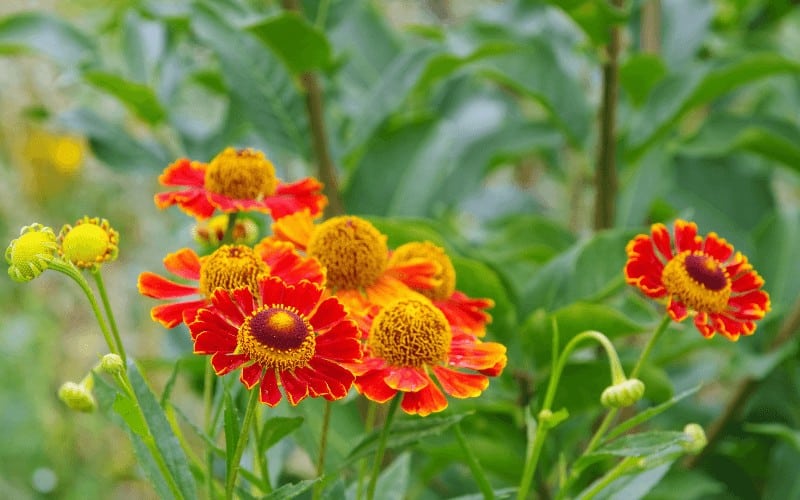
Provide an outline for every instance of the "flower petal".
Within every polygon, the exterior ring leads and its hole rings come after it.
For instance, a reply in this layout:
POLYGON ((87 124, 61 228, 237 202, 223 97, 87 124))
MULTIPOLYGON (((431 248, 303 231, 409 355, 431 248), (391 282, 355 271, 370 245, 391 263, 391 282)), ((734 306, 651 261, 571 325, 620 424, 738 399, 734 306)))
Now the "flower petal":
POLYGON ((229 354, 234 352, 237 346, 237 337, 218 330, 205 330, 194 336, 194 354, 207 354, 224 353, 229 354))
POLYGON ((731 287, 732 292, 739 293, 751 290, 755 290, 761 288, 764 284, 763 278, 755 271, 750 271, 750 272, 743 274, 732 280, 731 287))
POLYGON ((707 313, 703 312, 698 312, 695 317, 694 322, 696 327, 705 338, 712 338, 715 334, 715 329, 713 324, 709 324, 709 318, 707 313))
POLYGON ((222 352, 218 352, 211 357, 211 362, 216 374, 222 376, 240 367, 249 360, 248 356, 243 354, 227 354, 222 352))
POLYGON ((674 256, 672 249, 671 237, 665 225, 661 223, 656 223, 651 226, 652 243, 666 261, 671 260, 674 256))
POLYGON ((348 320, 340 323, 337 326, 325 333, 316 337, 316 351, 318 356, 334 361, 351 363, 356 361, 361 358, 361 344, 358 338, 359 333, 353 321, 348 320))
POLYGON ((720 238, 715 232, 710 232, 706 237, 703 247, 703 252, 715 258, 718 262, 725 263, 733 254, 733 247, 724 238, 720 238))
POLYGON ((329 297, 320 303, 313 315, 309 318, 309 322, 315 331, 324 331, 343 321, 347 316, 344 307, 339 300, 334 297, 329 297))
POLYGON ((200 279, 201 262, 199 257, 192 249, 184 248, 173 253, 168 254, 163 260, 164 267, 171 273, 182 278, 196 281, 200 279))
POLYGON ((396 390, 406 392, 417 392, 433 382, 422 368, 404 367, 391 367, 384 380, 389 387, 396 390))
POLYGON ((494 306, 494 301, 486 298, 472 299, 459 291, 455 291, 447 300, 437 300, 433 302, 444 314, 450 324, 454 326, 459 327, 479 336, 485 335, 485 329, 487 324, 491 322, 491 316, 484 310, 494 306))
POLYGON ((667 311, 671 318, 676 322, 680 322, 687 318, 689 314, 687 306, 675 297, 670 297, 667 307, 667 311))
POLYGON ((674 228, 676 248, 679 253, 688 250, 694 251, 696 250, 700 250, 702 245, 702 239, 697 234, 697 227, 695 223, 677 219, 674 228))
POLYGON ((284 217, 307 209, 312 217, 322 212, 323 208, 328 204, 327 197, 321 194, 323 186, 318 180, 309 177, 293 183, 287 183, 279 182, 274 195, 265 198, 264 202, 269 208, 273 219, 278 220, 284 217))
POLYGON ((388 386, 384 380, 385 374, 385 370, 373 370, 359 376, 354 380, 354 384, 359 392, 368 399, 378 403, 384 403, 390 400, 397 392, 397 391, 388 386))
POLYGON ((483 375, 462 373, 439 366, 434 366, 433 369, 439 383, 444 391, 454 397, 461 398, 477 397, 488 387, 489 381, 487 377, 483 375))
POLYGON ((417 414, 424 417, 432 413, 444 410, 447 406, 447 401, 445 397, 435 384, 431 383, 421 390, 417 392, 404 392, 401 407, 406 413, 413 414, 417 414))
POLYGON ((187 311, 195 311, 207 303, 205 300, 180 302, 156 306, 151 309, 151 318, 160 323, 167 328, 172 328, 185 321, 185 314, 187 311))
POLYGON ((186 158, 180 158, 168 166, 158 178, 160 184, 167 186, 182 186, 202 188, 204 187, 205 172, 208 165, 198 162, 194 162, 186 158))
POLYGON ((280 402, 282 395, 278 387, 275 370, 273 369, 266 369, 260 385, 260 401, 265 404, 271 407, 275 406, 280 402))
POLYGON ((308 383, 300 380, 293 374, 291 370, 287 370, 283 371, 280 371, 280 381, 285 390, 288 401, 295 406, 309 395, 309 390, 308 383))
POLYGON ((240 381, 247 389, 251 389, 258 383, 262 376, 264 370, 262 366, 256 363, 250 365, 243 368, 240 377, 240 381))
POLYGON ((215 207, 209 203, 206 193, 204 189, 191 188, 183 191, 177 191, 155 194, 154 199, 155 203, 158 208, 163 209, 176 204, 186 213, 193 216, 198 219, 206 219, 211 217, 214 213, 215 207))
POLYGON ((482 342, 467 335, 453 337, 448 360, 449 365, 454 366, 479 370, 489 369, 495 366, 499 362, 506 358, 506 346, 495 342, 482 342))
POLYGON ((272 237, 265 238, 253 248, 254 250, 269 267, 271 275, 279 277, 289 284, 294 284, 304 279, 320 285, 324 284, 325 272, 318 260, 312 257, 305 257, 297 253, 293 244, 286 241, 279 241, 272 237))
POLYGON ((304 251, 315 229, 313 219, 309 210, 304 210, 276 219, 271 226, 273 237, 283 241, 287 241, 291 243, 300 250, 304 251))
POLYGON ((178 284, 152 272, 143 272, 139 275, 137 285, 140 294, 153 298, 162 299, 168 299, 179 298, 198 294, 198 288, 195 286, 178 284))

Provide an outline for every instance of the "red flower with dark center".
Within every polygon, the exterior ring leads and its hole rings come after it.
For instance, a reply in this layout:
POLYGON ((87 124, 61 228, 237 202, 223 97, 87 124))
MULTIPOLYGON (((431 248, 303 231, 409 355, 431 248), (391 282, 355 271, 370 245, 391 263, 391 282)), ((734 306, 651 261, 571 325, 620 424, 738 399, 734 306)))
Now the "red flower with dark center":
POLYGON ((211 355, 211 363, 216 373, 221 376, 241 367, 240 381, 249 389, 260 383, 260 401, 270 406, 278 405, 283 396, 278 386, 283 386, 287 400, 294 406, 308 396, 336 400, 346 396, 354 380, 353 374, 342 365, 357 363, 361 358, 358 327, 348 317, 341 303, 335 297, 323 298, 323 287, 305 280, 291 286, 275 276, 259 280, 258 291, 255 295, 247 288, 239 288, 233 291, 218 289, 212 294, 210 307, 199 309, 195 320, 189 324, 195 354, 211 355))
POLYGON ((771 307, 768 293, 762 289, 764 281, 740 252, 734 252, 733 246, 713 232, 704 238, 697 235, 697 226, 693 223, 676 219, 673 237, 662 223, 652 225, 650 235, 639 235, 629 242, 626 248, 628 259, 624 271, 627 283, 635 286, 651 298, 668 298, 667 310, 672 320, 681 321, 694 314, 694 323, 702 335, 709 338, 718 332, 734 342, 741 335, 751 335, 756 329, 755 321, 762 319, 771 307))
POLYGON ((273 164, 260 152, 249 149, 239 150, 228 148, 207 164, 183 158, 168 166, 159 177, 159 182, 165 186, 179 186, 187 189, 156 194, 154 198, 156 206, 162 209, 176 204, 186 213, 200 219, 208 219, 217 209, 225 213, 245 211, 255 211, 269 213, 276 220, 282 217, 304 209, 315 215, 321 212, 327 203, 327 198, 321 194, 322 184, 314 178, 308 178, 292 183, 284 183, 276 178, 273 164))
POLYGON ((380 310, 376 315, 368 317, 371 321, 363 362, 347 366, 356 374, 355 387, 368 399, 383 403, 402 392, 401 408, 408 413, 424 416, 446 409, 447 401, 442 391, 456 398, 478 397, 489 385, 488 377, 501 374, 507 360, 505 346, 494 342, 482 342, 473 335, 451 327, 443 313, 424 299, 401 299, 380 310), (431 377, 431 373, 435 376, 438 386, 431 377))
POLYGON ((166 300, 177 299, 182 300, 152 307, 151 317, 169 329, 183 322, 187 324, 193 320, 198 309, 209 304, 211 293, 219 287, 229 290, 245 286, 257 294, 257 282, 265 276, 276 276, 291 284, 306 280, 319 284, 324 284, 324 272, 317 260, 299 255, 291 244, 270 239, 266 239, 252 248, 241 245, 224 245, 208 256, 200 257, 193 250, 186 248, 166 256, 163 262, 165 267, 170 273, 195 283, 178 283, 151 272, 142 272, 137 280, 140 294, 153 298, 166 300))

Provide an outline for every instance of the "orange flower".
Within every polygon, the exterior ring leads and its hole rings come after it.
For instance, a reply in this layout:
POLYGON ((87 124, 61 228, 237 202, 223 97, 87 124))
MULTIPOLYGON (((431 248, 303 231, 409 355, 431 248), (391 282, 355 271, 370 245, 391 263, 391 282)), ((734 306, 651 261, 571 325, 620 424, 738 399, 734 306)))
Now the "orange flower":
POLYGON ((407 283, 414 290, 429 298, 444 314, 450 324, 462 328, 479 336, 484 336, 486 324, 491 322, 491 317, 485 310, 494 306, 494 301, 487 298, 473 299, 456 289, 456 273, 450 258, 442 248, 430 242, 413 242, 402 245, 392 252, 388 264, 390 274, 407 283), (432 261, 438 271, 432 275, 417 271, 420 265, 428 265, 432 261))
POLYGON ((187 189, 156 194, 154 198, 156 206, 162 209, 176 204, 186 213, 200 219, 210 218, 216 209, 226 213, 244 211, 256 211, 270 213, 275 220, 300 210, 307 209, 313 214, 319 214, 327 203, 327 198, 321 194, 322 184, 312 178, 307 178, 294 183, 284 183, 276 178, 273 165, 261 152, 250 149, 238 150, 227 148, 208 164, 182 158, 167 167, 159 177, 159 182, 165 186, 181 186, 187 189))
POLYGON ((244 286, 256 295, 259 278, 276 275, 291 285, 305 279, 321 285, 324 281, 324 273, 316 259, 300 256, 289 243, 270 240, 264 240, 253 248, 241 245, 224 245, 208 256, 200 257, 193 250, 185 248, 166 256, 163 263, 170 273, 195 283, 187 284, 177 283, 154 273, 148 272, 141 273, 138 280, 138 290, 143 295, 158 299, 183 299, 179 301, 152 307, 151 317, 169 329, 183 322, 187 324, 191 322, 200 308, 208 305, 212 294, 216 288, 231 290, 244 286))
POLYGON ((294 406, 308 396, 336 400, 346 396, 355 377, 341 364, 358 362, 361 357, 358 328, 352 320, 348 319, 344 308, 336 298, 323 298, 323 289, 318 285, 305 280, 291 286, 275 276, 259 280, 256 294, 246 287, 230 291, 218 288, 211 296, 211 308, 201 308, 189 326, 196 354, 211 355, 211 364, 219 376, 242 367, 240 380, 249 390, 260 382, 260 401, 270 406, 278 405, 283 396, 278 385, 283 386, 288 401, 294 406))
POLYGON ((417 266, 398 278, 389 267, 389 250, 386 243, 387 237, 366 220, 355 216, 343 216, 335 217, 316 225, 309 211, 301 211, 283 218, 272 224, 273 238, 290 242, 309 256, 318 259, 326 271, 326 285, 329 291, 340 299, 352 314, 363 315, 373 306, 383 306, 399 298, 408 297, 423 298, 407 284, 427 280, 437 272, 437 265, 430 261, 419 262, 417 266))
POLYGON ((347 366, 356 374, 355 387, 368 399, 381 403, 388 401, 399 392, 403 392, 401 406, 406 413, 424 416, 444 410, 448 405, 442 390, 455 398, 477 397, 489 386, 488 376, 495 376, 501 373, 507 361, 505 345, 493 342, 482 342, 473 335, 450 325, 443 313, 425 298, 417 299, 399 299, 369 318, 370 327, 363 362, 347 366), (431 377, 431 373, 435 376, 438 386, 431 377))
POLYGON ((755 321, 763 318, 770 308, 769 295, 762 288, 764 281, 739 251, 735 253, 732 245, 712 231, 704 238, 697 235, 697 225, 691 222, 676 219, 673 236, 661 223, 652 225, 650 235, 639 235, 629 242, 626 248, 628 259, 624 271, 627 283, 636 286, 649 297, 656 298, 668 297, 667 311, 673 320, 681 321, 694 314, 694 323, 702 335, 709 338, 718 332, 734 342, 741 336, 753 334, 756 328, 755 321))

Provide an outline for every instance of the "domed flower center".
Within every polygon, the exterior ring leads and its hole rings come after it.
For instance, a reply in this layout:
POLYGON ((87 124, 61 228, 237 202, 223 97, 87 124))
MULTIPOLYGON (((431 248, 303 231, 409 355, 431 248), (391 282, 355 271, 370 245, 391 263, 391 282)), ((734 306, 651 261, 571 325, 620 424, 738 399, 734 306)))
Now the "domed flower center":
POLYGON ((270 161, 261 152, 249 149, 239 150, 232 148, 227 148, 213 159, 208 166, 205 175, 205 187, 208 191, 235 199, 261 200, 265 197, 270 196, 276 191, 277 183, 274 167, 270 161))
POLYGON ((440 300, 449 298, 455 290, 456 274, 452 262, 444 249, 426 241, 427 242, 413 242, 402 245, 394 251, 389 261, 390 267, 410 262, 415 259, 423 259, 432 261, 438 265, 438 271, 433 277, 434 286, 430 288, 415 288, 415 290, 433 300, 440 300))
POLYGON ((726 309, 731 292, 731 281, 725 269, 716 259, 699 251, 684 251, 667 263, 662 273, 662 281, 668 292, 676 297, 690 308, 699 311, 710 313, 719 313, 726 309))
POLYGON ((55 234, 50 228, 37 223, 23 228, 20 236, 11 242, 5 252, 5 259, 9 265, 8 272, 10 277, 17 281, 24 282, 33 279, 48 268, 48 264, 55 256, 58 247, 55 234))
POLYGON ((446 361, 452 337, 450 326, 442 312, 427 301, 411 299, 403 299, 395 302, 380 311, 373 321, 368 340, 368 344, 374 356, 382 358, 390 365, 404 367, 419 367, 446 361))
POLYGON ((59 236, 61 243, 60 251, 64 258, 81 268, 90 268, 106 261, 115 259, 118 253, 118 232, 111 227, 107 220, 103 219, 85 217, 77 222, 75 226, 67 225, 63 227, 59 236))
POLYGON ((354 216, 342 216, 329 219, 316 227, 307 246, 308 255, 317 258, 326 269, 328 286, 334 290, 343 289, 351 290, 367 287, 375 283, 385 270, 388 259, 388 248, 386 242, 386 236, 382 234, 368 221, 354 216))
POLYGON ((239 330, 237 352, 246 354, 257 363, 266 367, 283 371, 306 365, 315 353, 315 339, 312 328, 309 322, 292 308, 285 306, 263 306, 247 317, 239 330))
POLYGON ((200 275, 200 292, 206 296, 210 296, 216 288, 222 288, 228 290, 232 290, 246 286, 254 296, 258 295, 259 288, 258 283, 259 279, 268 275, 271 269, 256 254, 250 247, 239 245, 223 245, 210 255, 202 259, 200 275))

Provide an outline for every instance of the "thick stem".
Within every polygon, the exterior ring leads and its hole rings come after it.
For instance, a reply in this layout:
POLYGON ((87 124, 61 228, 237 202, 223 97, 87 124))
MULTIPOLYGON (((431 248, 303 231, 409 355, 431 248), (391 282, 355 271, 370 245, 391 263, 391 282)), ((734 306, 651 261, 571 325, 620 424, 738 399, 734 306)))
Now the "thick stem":
POLYGON ((485 499, 490 500, 495 498, 493 489, 486 476, 486 475, 477 458, 469 446, 461 428, 461 424, 459 421, 454 427, 456 436, 464 454, 466 460, 474 479, 485 499))
POLYGON ((233 456, 231 458, 230 470, 226 482, 226 499, 230 500, 233 498, 233 494, 242 456, 248 439, 250 427, 259 397, 259 391, 257 386, 251 389, 247 407, 233 456))
MULTIPOLYGON (((612 25, 609 36, 609 42, 606 48, 606 61, 603 66, 603 81, 597 166, 595 174, 595 222, 594 226, 597 230, 609 228, 613 226, 616 207, 617 183, 616 158, 616 111, 618 99, 619 73, 618 57, 620 50, 620 28, 612 25)), ((613 6, 620 6, 622 0, 612 0, 613 6)))
POLYGON ((661 40, 661 0, 651 0, 642 4, 641 9, 640 36, 640 46, 641 52, 651 54, 657 54, 660 52, 661 40))
POLYGON ((396 394, 391 401, 381 433, 379 442, 367 491, 367 500, 374 500, 377 482, 381 469, 386 446, 390 432, 391 424, 403 395, 396 394))
POLYGON ((123 361, 123 363, 127 365, 127 359, 126 354, 119 332, 106 290, 102 276, 99 268, 90 271, 95 281, 105 312, 107 318, 110 325, 112 334, 116 343, 120 356, 123 361))

